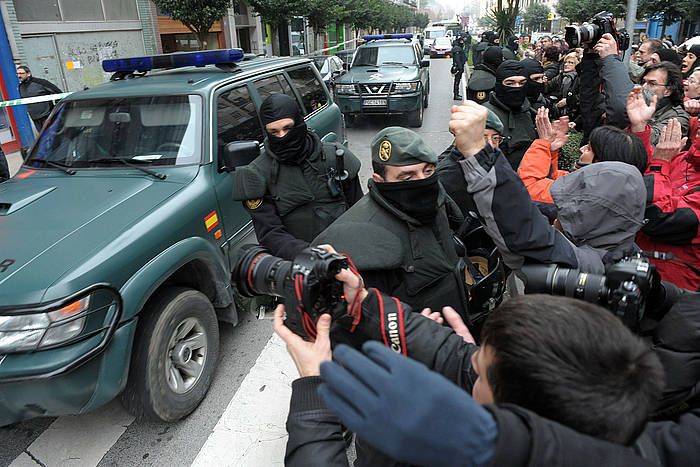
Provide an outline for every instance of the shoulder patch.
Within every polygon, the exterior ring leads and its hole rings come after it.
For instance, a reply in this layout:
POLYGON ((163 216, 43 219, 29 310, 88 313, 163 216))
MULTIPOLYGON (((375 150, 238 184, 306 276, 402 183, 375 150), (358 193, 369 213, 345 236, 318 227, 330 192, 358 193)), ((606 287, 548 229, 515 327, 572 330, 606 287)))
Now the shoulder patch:
POLYGON ((245 201, 245 204, 247 208, 251 210, 255 210, 259 208, 262 204, 263 201, 262 198, 256 198, 254 199, 250 199, 245 201))

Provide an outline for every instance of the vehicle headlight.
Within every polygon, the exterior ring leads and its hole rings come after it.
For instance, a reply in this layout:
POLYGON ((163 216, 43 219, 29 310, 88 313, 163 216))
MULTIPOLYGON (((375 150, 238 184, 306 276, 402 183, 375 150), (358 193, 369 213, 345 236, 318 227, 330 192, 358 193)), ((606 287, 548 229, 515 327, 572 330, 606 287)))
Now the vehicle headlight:
POLYGON ((416 81, 414 82, 399 82, 395 83, 394 87, 394 91, 398 93, 404 93, 415 92, 418 90, 420 82, 416 81))
POLYGON ((59 309, 44 313, 29 314, 8 316, 0 316, 0 353, 28 351, 51 346, 70 340, 80 334, 84 327, 86 319, 86 315, 90 302, 90 296, 88 295, 59 309))
POLYGON ((356 94, 355 85, 353 84, 336 84, 335 87, 335 92, 338 94, 356 94))

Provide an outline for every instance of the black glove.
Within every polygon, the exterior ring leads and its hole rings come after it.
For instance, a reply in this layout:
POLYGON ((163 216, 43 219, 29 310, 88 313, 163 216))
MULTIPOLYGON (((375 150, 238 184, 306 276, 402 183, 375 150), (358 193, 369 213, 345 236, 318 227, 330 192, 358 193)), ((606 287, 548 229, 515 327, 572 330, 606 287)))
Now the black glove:
POLYGON ((398 461, 428 466, 484 465, 491 459, 494 453, 498 429, 492 414, 474 401, 469 394, 438 374, 430 371, 423 365, 386 348, 377 342, 368 342, 363 345, 364 356, 350 347, 340 346, 333 351, 336 362, 324 362, 321 367, 321 375, 324 381, 318 392, 328 407, 337 414, 341 421, 360 437, 387 455, 398 461))

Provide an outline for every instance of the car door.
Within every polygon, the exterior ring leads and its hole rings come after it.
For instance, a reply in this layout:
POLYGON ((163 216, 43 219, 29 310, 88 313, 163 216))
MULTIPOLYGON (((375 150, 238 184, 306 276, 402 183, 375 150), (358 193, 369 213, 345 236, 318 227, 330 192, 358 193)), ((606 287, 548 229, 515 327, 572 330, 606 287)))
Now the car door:
POLYGON ((215 95, 216 115, 212 125, 215 129, 214 144, 215 159, 218 169, 214 175, 216 179, 214 183, 219 205, 219 211, 226 241, 222 247, 228 254, 230 262, 233 257, 232 252, 235 252, 240 245, 248 242, 253 233, 252 223, 249 215, 241 202, 232 200, 233 177, 228 173, 221 170, 225 145, 233 141, 250 140, 255 140, 261 143, 263 139, 263 132, 258 113, 249 88, 247 84, 238 84, 220 89, 215 95))

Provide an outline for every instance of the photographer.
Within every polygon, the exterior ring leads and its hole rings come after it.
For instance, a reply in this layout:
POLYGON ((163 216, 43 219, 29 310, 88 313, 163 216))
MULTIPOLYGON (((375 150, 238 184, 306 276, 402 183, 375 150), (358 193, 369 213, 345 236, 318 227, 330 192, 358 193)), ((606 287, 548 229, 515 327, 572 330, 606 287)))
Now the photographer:
MULTIPOLYGON (((655 145, 658 141, 662 129, 671 118, 675 118, 681 123, 683 136, 688 136, 689 118, 682 105, 683 94, 682 79, 679 67, 669 62, 662 62, 657 64, 646 66, 641 78, 642 87, 646 95, 650 98, 655 95, 657 99, 657 105, 653 116, 649 123, 652 131, 651 136, 651 142, 655 145)), ((619 58, 617 42, 611 34, 604 34, 600 40, 596 43, 593 49, 601 57, 601 76, 605 98, 605 110, 608 124, 623 128, 629 126, 629 120, 625 108, 627 96, 632 90, 634 83, 630 80, 625 66, 619 58)))
POLYGON ((554 263, 588 272, 603 274, 606 266, 637 250, 634 240, 635 234, 643 224, 646 192, 642 176, 636 168, 620 162, 602 162, 590 165, 551 183, 550 192, 557 209, 557 219, 552 227, 532 203, 526 188, 500 152, 485 144, 483 134, 487 111, 476 104, 467 101, 463 106, 453 106, 449 130, 455 135, 456 147, 466 159, 459 162, 463 169, 468 192, 472 194, 480 215, 489 234, 498 247, 506 264, 516 271, 526 262, 545 264, 554 263))
MULTIPOLYGON (((450 330, 410 311, 409 307, 375 290, 358 289, 358 279, 346 270, 336 277, 344 282, 346 299, 354 302, 356 293, 363 297, 361 311, 352 316, 335 318, 334 334, 343 333, 357 345, 368 339, 383 341, 395 351, 422 362, 473 394, 477 403, 513 403, 587 434, 616 443, 631 444, 641 430, 658 394, 661 380, 658 363, 649 349, 607 311, 586 303, 565 298, 533 295, 519 297, 503 304, 489 317, 482 332, 483 347, 478 349, 450 330), (391 324, 395 319, 403 332, 393 334, 391 324), (358 322, 356 329, 348 334, 348 322, 358 322)), ((353 374, 370 387, 364 388, 324 376, 324 380, 337 392, 343 387, 355 394, 342 396, 361 412, 351 416, 338 397, 327 391, 321 394, 351 428, 371 444, 396 459, 424 465, 442 465, 477 462, 475 455, 500 457, 514 447, 500 442, 522 426, 516 421, 519 417, 538 418, 525 410, 512 407, 489 406, 487 411, 460 395, 460 391, 442 379, 422 372, 419 379, 405 379, 411 375, 401 371, 391 371, 389 387, 369 372, 353 374), (402 410, 391 410, 392 416, 357 425, 358 417, 369 419, 379 411, 359 401, 373 398, 372 393, 402 410), (421 443, 402 443, 402 437, 425 437, 421 443), (480 445, 488 446, 491 453, 470 451, 480 445), (402 393, 400 398, 382 398, 397 390, 402 393), (493 454, 495 432, 499 432, 498 447, 493 454), (420 435, 408 427, 420 427, 420 435), (464 443, 471 436, 475 442, 464 443)), ((315 396, 313 388, 321 382, 318 378, 303 378, 293 383, 293 394, 287 426, 290 433, 286 465, 301 465, 313 458, 320 465, 328 465, 318 458, 320 450, 335 458, 344 445, 338 428, 333 429, 334 417, 315 396)), ((318 375, 317 365, 330 359, 328 314, 319 320, 317 340, 313 343, 305 342, 282 324, 283 309, 276 309, 275 330, 285 340, 302 377, 318 375)), ((530 454, 535 461, 566 455, 562 452, 527 451, 519 442, 519 454, 510 465, 521 465, 530 454)), ((531 435, 543 436, 545 444, 552 441, 550 429, 572 435, 569 430, 547 421, 540 421, 531 435)), ((350 361, 340 358, 349 352, 338 347, 337 357, 351 369, 350 361)), ((632 455, 611 445, 609 450, 616 455, 632 455)), ((388 458, 379 463, 377 457, 371 465, 388 465, 388 458)))

